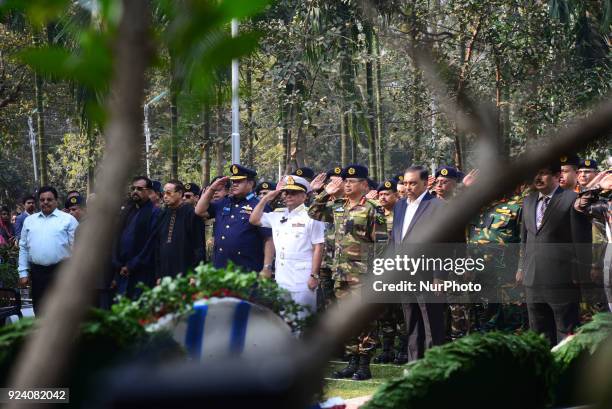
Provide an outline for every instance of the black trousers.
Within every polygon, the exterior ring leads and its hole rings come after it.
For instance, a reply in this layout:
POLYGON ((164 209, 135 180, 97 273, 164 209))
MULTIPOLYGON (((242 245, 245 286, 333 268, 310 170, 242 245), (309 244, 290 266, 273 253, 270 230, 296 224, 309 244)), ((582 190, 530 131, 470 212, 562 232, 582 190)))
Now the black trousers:
POLYGON ((42 304, 42 301, 48 289, 54 281, 56 273, 61 263, 46 266, 34 264, 30 264, 30 275, 32 291, 31 291, 34 313, 38 316, 41 312, 40 308, 42 304))
POLYGON ((566 337, 574 332, 580 321, 579 300, 579 291, 575 289, 560 291, 555 295, 555 291, 538 289, 526 287, 527 303, 527 307, 530 329, 545 336, 553 346, 560 342, 566 337))
POLYGON ((413 361, 423 357, 425 350, 437 345, 443 344, 445 340, 445 317, 444 315, 446 304, 440 303, 413 302, 402 304, 402 307, 406 324, 406 328, 408 339, 408 350, 407 352, 409 361, 413 361))

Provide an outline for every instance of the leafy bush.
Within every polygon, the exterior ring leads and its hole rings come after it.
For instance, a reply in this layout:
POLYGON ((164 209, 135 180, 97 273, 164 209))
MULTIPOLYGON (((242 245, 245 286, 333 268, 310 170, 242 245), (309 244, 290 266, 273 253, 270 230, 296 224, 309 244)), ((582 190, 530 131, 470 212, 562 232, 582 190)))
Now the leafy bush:
POLYGON ((589 360, 594 355, 605 340, 612 336, 612 314, 608 313, 600 313, 593 316, 591 321, 581 326, 574 336, 553 349, 553 353, 558 372, 559 379, 555 389, 555 405, 576 405, 580 403, 584 403, 584 397, 578 395, 577 392, 584 374, 585 366, 589 360))
POLYGON ((281 316, 294 329, 301 329, 305 324, 304 320, 298 320, 298 313, 305 309, 291 300, 288 292, 282 289, 272 280, 258 278, 255 272, 244 272, 230 263, 225 269, 217 269, 208 264, 196 267, 195 271, 184 276, 180 275, 174 278, 164 277, 159 285, 153 288, 145 288, 140 298, 136 302, 122 297, 112 308, 113 314, 118 317, 124 317, 135 320, 144 325, 152 323, 167 313, 186 314, 191 310, 194 301, 216 297, 234 297, 265 306, 281 316))
POLYGON ((547 342, 543 337, 531 332, 517 336, 498 332, 483 334, 474 334, 445 345, 433 348, 427 351, 424 358, 409 365, 405 376, 390 381, 382 386, 364 407, 367 409, 442 408, 509 407, 522 408, 541 408, 552 402, 552 389, 555 377, 554 361, 547 342))
POLYGON ((17 270, 18 258, 18 248, 14 246, 0 246, 0 287, 9 288, 16 288, 18 284, 18 274, 17 270))
MULTIPOLYGON (((70 388, 70 405, 77 408, 91 392, 95 392, 95 381, 101 372, 114 366, 144 357, 147 363, 153 365, 170 360, 184 357, 184 351, 172 338, 170 333, 163 331, 148 334, 137 321, 118 317, 107 311, 92 309, 87 320, 83 323, 70 366, 64 379, 58 383, 70 388)), ((5 327, 0 327, 0 387, 6 387, 12 367, 22 348, 25 340, 36 328, 34 319, 26 318, 5 327)))

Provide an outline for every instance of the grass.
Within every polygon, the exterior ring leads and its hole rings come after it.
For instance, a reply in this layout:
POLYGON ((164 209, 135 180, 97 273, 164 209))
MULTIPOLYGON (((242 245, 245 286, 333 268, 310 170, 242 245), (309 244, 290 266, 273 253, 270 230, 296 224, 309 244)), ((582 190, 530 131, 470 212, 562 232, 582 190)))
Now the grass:
POLYGON ((343 362, 332 361, 327 369, 324 394, 326 399, 333 397, 340 397, 344 399, 349 399, 372 394, 379 387, 389 379, 401 376, 406 366, 400 366, 389 364, 371 364, 371 369, 373 378, 365 381, 354 381, 350 379, 335 379, 331 378, 332 372, 342 368, 347 364, 343 362))

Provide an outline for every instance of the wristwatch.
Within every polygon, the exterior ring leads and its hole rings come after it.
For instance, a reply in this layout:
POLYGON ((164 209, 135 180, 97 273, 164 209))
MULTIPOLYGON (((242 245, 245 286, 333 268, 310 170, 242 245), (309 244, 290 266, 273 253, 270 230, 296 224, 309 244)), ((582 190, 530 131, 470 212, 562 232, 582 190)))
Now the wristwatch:
POLYGON ((272 270, 273 266, 272 264, 266 264, 262 267, 265 269, 272 270))
POLYGON ((310 274, 310 277, 315 279, 319 280, 319 276, 318 275, 310 274))

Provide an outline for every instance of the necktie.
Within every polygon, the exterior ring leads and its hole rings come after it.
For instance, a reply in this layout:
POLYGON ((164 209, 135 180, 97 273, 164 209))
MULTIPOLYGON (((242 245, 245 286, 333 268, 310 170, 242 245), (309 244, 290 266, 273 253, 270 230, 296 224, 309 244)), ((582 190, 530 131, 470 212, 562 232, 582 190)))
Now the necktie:
POLYGON ((540 229, 544 215, 550 200, 550 197, 546 196, 540 200, 542 200, 542 202, 540 206, 539 206, 536 218, 536 226, 538 230, 540 229))

